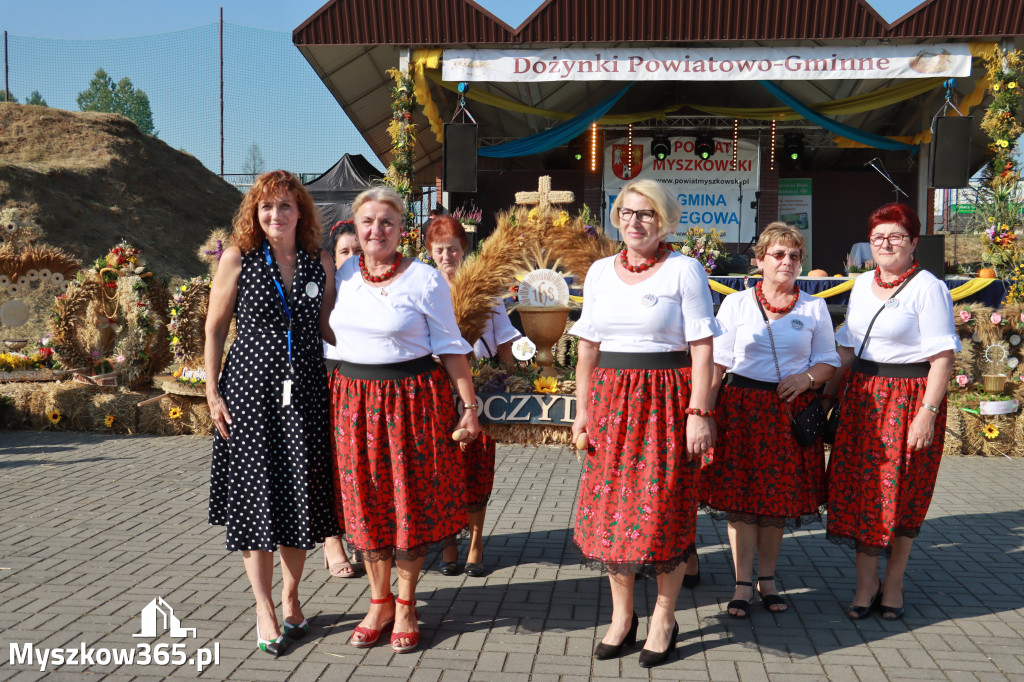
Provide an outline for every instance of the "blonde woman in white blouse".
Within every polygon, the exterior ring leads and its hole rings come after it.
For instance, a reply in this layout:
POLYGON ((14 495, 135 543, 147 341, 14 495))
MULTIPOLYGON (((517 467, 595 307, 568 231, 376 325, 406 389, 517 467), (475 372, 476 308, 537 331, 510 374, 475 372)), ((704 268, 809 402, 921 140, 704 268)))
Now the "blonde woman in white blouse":
POLYGON ((481 431, 476 414, 476 399, 466 354, 470 349, 458 330, 447 284, 435 269, 397 253, 405 209, 400 195, 388 188, 375 188, 362 192, 352 204, 362 254, 347 261, 337 272, 338 299, 329 319, 340 360, 332 383, 331 425, 334 433, 338 484, 349 543, 362 554, 371 586, 371 610, 350 638, 353 647, 373 647, 386 625, 394 624, 390 645, 397 654, 414 650, 419 642, 415 589, 427 548, 467 526, 462 454, 450 436, 455 428, 465 428, 473 439, 481 431), (461 420, 454 409, 448 375, 452 378, 465 409, 461 420), (398 597, 391 595, 391 563, 398 563, 398 597), (443 367, 431 358, 440 357, 443 367))
POLYGON ((625 645, 635 644, 638 622, 633 600, 634 575, 645 565, 657 576, 658 596, 639 663, 644 668, 665 662, 675 647, 678 630, 674 609, 689 558, 695 556, 698 457, 715 443, 709 394, 712 369, 712 337, 720 331, 714 316, 707 277, 699 262, 668 249, 663 239, 677 228, 682 209, 662 184, 651 180, 636 180, 625 186, 612 207, 612 221, 620 230, 626 247, 616 256, 596 261, 585 278, 583 312, 571 332, 580 337, 577 371, 577 415, 572 429, 574 438, 586 431, 591 442, 581 481, 574 540, 586 560, 608 569, 613 603, 612 624, 594 654, 599 660, 620 656, 625 645))

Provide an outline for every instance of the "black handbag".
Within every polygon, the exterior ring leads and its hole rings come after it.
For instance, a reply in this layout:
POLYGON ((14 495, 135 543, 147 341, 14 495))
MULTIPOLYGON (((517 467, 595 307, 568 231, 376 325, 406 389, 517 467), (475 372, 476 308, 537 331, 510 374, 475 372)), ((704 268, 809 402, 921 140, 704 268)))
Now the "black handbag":
POLYGON ((826 415, 820 397, 815 395, 807 407, 795 416, 789 415, 790 422, 795 439, 804 448, 812 445, 823 436, 827 422, 826 415))
MULTIPOLYGON (((794 438, 801 447, 808 447, 812 445, 823 435, 826 424, 826 415, 819 395, 815 395, 807 406, 794 417, 790 410, 789 403, 784 403, 794 438)), ((779 381, 782 379, 769 319, 759 299, 757 301, 768 330, 776 371, 779 381)))
MULTIPOLYGON (((843 395, 838 398, 834 403, 827 420, 823 435, 823 443, 830 445, 834 445, 835 440, 841 416, 841 406, 846 394, 846 389, 844 388, 843 395)), ((885 309, 886 305, 884 303, 874 315, 868 326, 860 348, 856 355, 857 358, 860 358, 868 340, 869 335, 874 324, 880 313, 885 309)), ((897 288, 890 298, 895 298, 902 290, 922 269, 918 268, 908 276, 906 280, 897 288)))

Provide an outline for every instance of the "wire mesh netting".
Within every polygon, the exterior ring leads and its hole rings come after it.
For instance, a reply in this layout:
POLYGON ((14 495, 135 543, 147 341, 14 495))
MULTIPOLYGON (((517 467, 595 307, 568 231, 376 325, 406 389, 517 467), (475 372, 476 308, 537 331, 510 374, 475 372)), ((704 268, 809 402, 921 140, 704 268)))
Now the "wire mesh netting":
POLYGON ((77 96, 87 89, 97 70, 102 68, 115 83, 125 77, 148 96, 156 135, 173 147, 194 155, 210 170, 241 186, 249 183, 248 172, 281 168, 302 174, 305 181, 326 170, 345 153, 362 154, 378 168, 383 167, 319 78, 292 44, 291 34, 224 23, 223 48, 224 107, 223 170, 221 160, 220 103, 220 31, 217 23, 180 31, 132 38, 101 40, 46 39, 7 35, 6 71, 10 92, 23 104, 36 91, 50 107, 79 111, 77 96))

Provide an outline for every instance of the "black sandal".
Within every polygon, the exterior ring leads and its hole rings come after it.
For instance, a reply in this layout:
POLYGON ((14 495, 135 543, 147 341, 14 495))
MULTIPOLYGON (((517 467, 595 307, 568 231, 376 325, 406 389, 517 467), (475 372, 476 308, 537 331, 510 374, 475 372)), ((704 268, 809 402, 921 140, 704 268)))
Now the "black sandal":
MULTIPOLYGON (((904 607, 894 607, 885 605, 881 603, 881 597, 879 594, 878 603, 878 607, 884 620, 896 620, 901 619, 904 615, 905 611, 904 607)), ((905 600, 905 593, 903 593, 905 600)))
MULTIPOLYGON (((730 613, 731 616, 738 619, 748 618, 751 608, 750 600, 734 599, 727 604, 727 609, 733 609, 742 610, 743 614, 734 614, 730 613)), ((735 586, 744 586, 753 588, 753 584, 748 581, 737 581, 735 581, 735 586)))
POLYGON ((880 608, 882 593, 882 583, 880 580, 877 593, 868 606, 859 606, 851 604, 848 608, 847 613, 848 617, 852 620, 861 620, 866 618, 870 615, 871 611, 880 608))
MULTIPOLYGON (((777 594, 763 595, 758 589, 758 593, 765 608, 773 613, 781 613, 787 611, 789 606, 786 600, 777 594), (772 606, 782 605, 787 608, 782 609, 773 609, 772 606)), ((767 581, 774 582, 775 576, 771 575, 757 578, 758 582, 767 581)))

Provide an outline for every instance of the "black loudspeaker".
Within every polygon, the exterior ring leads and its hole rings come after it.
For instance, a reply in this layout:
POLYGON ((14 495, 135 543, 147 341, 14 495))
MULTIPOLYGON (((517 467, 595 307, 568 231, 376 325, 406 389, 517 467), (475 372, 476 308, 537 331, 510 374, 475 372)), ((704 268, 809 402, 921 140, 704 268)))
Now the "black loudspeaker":
POLYGON ((931 187, 953 189, 968 187, 970 174, 970 154, 972 138, 973 117, 967 117, 941 117, 936 120, 932 138, 929 174, 931 187))
POLYGON ((944 234, 921 234, 915 252, 915 256, 922 268, 930 272, 941 280, 945 277, 945 261, 944 234))
POLYGON ((478 126, 472 123, 445 123, 444 130, 442 179, 444 192, 477 192, 477 172, 478 126))

